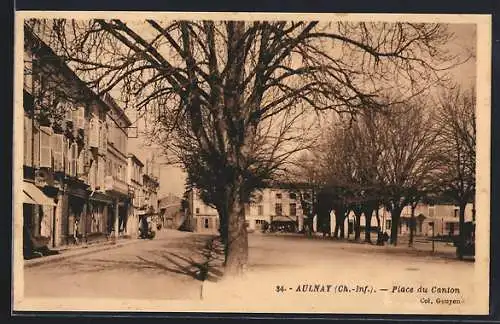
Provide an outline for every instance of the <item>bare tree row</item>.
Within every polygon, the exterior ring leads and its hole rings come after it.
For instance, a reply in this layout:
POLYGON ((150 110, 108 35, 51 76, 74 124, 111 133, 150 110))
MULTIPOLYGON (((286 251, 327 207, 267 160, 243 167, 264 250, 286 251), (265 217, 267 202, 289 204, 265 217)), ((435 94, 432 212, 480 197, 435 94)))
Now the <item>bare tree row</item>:
MULTIPOLYGON (((414 99, 404 103, 400 103, 377 110, 366 110, 349 120, 348 124, 340 123, 333 125, 325 137, 321 146, 314 156, 316 180, 321 191, 318 197, 318 216, 321 224, 329 224, 329 214, 333 210, 336 216, 336 227, 333 234, 337 237, 343 235, 343 224, 348 213, 352 211, 356 218, 355 238, 360 239, 360 219, 363 214, 369 228, 372 216, 375 212, 379 228, 378 209, 384 207, 392 214, 391 241, 396 245, 401 212, 406 205, 411 208, 410 244, 412 243, 415 226, 414 211, 418 203, 447 200, 455 203, 459 208, 460 235, 462 238, 466 203, 474 202, 475 186, 476 133, 475 124, 475 89, 464 90, 457 87, 442 91, 435 102, 414 99)), ((367 229, 365 241, 370 241, 370 233, 367 229)))

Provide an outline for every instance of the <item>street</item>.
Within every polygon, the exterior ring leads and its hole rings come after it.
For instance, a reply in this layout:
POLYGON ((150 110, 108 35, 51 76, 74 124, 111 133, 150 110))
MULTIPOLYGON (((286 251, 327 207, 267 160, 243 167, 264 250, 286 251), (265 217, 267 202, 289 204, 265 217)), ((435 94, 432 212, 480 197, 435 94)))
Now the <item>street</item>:
MULTIPOLYGON (((168 230, 159 232, 154 240, 144 240, 118 248, 89 254, 25 269, 25 297, 65 297, 76 296, 84 298, 101 297, 111 298, 156 299, 199 299, 203 279, 208 279, 212 288, 221 272, 215 267, 210 266, 210 270, 204 270, 203 264, 207 258, 205 245, 211 236, 168 230)), ((382 283, 390 286, 394 282, 420 281, 463 286, 459 279, 473 277, 475 264, 433 256, 412 255, 394 248, 317 239, 313 240, 298 236, 286 236, 249 234, 249 256, 248 277, 257 276, 263 285, 262 277, 272 282, 277 276, 281 276, 283 282, 289 281, 293 283, 312 278, 323 278, 327 274, 328 279, 345 282, 357 282, 382 283)))
POLYGON ((168 299, 194 299, 199 298, 201 285, 200 276, 201 264, 205 259, 203 252, 205 245, 210 236, 168 230, 159 232, 154 240, 143 240, 122 247, 71 258, 57 262, 44 264, 36 267, 25 268, 25 297, 52 297, 56 298, 71 297, 92 298, 97 297, 101 298, 168 299))

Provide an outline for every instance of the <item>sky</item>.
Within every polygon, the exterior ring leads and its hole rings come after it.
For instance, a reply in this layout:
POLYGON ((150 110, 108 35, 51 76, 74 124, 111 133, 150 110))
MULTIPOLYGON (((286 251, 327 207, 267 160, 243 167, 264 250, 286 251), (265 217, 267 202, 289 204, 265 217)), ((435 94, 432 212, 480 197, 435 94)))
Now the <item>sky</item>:
MULTIPOLYGON (((174 166, 162 165, 160 168, 160 187, 158 195, 160 198, 170 193, 182 197, 184 191, 186 178, 184 172, 178 167, 174 166)), ((454 42, 449 45, 453 50, 461 51, 465 48, 471 48, 475 52, 476 44, 476 29, 474 25, 458 24, 450 25, 449 30, 455 34, 456 38, 454 42)), ((456 67, 449 71, 454 80, 458 81, 462 86, 467 87, 475 84, 476 76, 476 67, 475 60, 472 59, 461 65, 456 67)), ((145 146, 144 138, 129 138, 129 151, 140 157, 138 158, 149 156, 154 148, 145 146)), ((126 111, 133 122, 137 119, 134 114, 134 111, 130 110, 126 111)), ((139 129, 144 126, 140 125, 139 129)))

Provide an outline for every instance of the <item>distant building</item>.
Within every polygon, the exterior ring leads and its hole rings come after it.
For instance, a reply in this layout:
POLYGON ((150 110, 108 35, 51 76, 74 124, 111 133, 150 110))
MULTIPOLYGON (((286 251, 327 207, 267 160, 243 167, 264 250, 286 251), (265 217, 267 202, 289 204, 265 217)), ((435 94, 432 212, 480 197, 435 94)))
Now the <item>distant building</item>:
MULTIPOLYGON (((422 203, 418 204, 414 211, 415 221, 415 235, 420 236, 446 236, 459 234, 459 207, 451 203, 445 203, 444 202, 431 205, 422 203)), ((405 206, 401 212, 398 231, 399 234, 404 236, 410 234, 411 214, 411 210, 410 206, 405 206)), ((391 213, 384 208, 380 208, 379 213, 380 227, 383 232, 391 232, 392 220, 391 213)), ((472 222, 473 208, 473 203, 466 204, 465 215, 465 222, 472 222)), ((351 211, 345 221, 345 235, 348 235, 348 227, 349 222, 354 223, 354 215, 351 211)), ((372 231, 376 229, 378 225, 375 211, 371 220, 371 225, 372 231)), ((366 220, 363 214, 360 221, 361 230, 365 232, 366 226, 366 220)), ((335 211, 331 213, 332 232, 334 230, 335 220, 335 211)))
POLYGON ((130 206, 129 215, 127 222, 127 229, 130 235, 138 235, 140 216, 146 214, 146 207, 143 189, 143 170, 144 164, 136 155, 128 153, 128 164, 127 181, 132 198, 130 206))
POLYGON ((183 223, 185 218, 185 214, 182 210, 182 199, 172 194, 166 196, 159 199, 159 206, 160 217, 162 224, 165 228, 175 229, 179 229, 183 223))
MULTIPOLYGON (((311 193, 307 190, 293 189, 287 186, 274 186, 276 187, 263 189, 255 193, 253 202, 246 206, 245 217, 249 231, 260 231, 266 226, 273 230, 282 230, 295 232, 304 230, 305 220, 309 217, 304 211, 305 207, 304 202, 311 199, 311 193)), ((196 232, 207 232, 212 233, 218 231, 219 225, 219 219, 217 211, 203 202, 196 190, 192 190, 187 193, 188 201, 188 209, 187 213, 188 221, 192 230, 196 232)))

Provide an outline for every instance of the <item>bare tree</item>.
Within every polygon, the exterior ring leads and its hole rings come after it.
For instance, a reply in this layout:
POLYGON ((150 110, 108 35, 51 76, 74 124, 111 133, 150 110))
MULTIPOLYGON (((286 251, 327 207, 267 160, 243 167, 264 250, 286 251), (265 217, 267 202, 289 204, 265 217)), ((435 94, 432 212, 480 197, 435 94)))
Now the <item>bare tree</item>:
POLYGON ((396 245, 397 241, 400 215, 404 207, 415 202, 415 188, 421 188, 426 185, 437 167, 440 160, 435 153, 436 133, 434 129, 432 115, 424 102, 413 102, 405 105, 398 105, 391 107, 391 113, 385 116, 386 128, 382 130, 384 148, 380 157, 379 171, 381 175, 385 186, 384 199, 386 208, 391 214, 392 223, 391 230, 391 243, 396 245))
POLYGON ((436 184, 439 190, 444 196, 452 199, 459 207, 459 225, 460 237, 458 249, 459 255, 459 259, 463 257, 462 247, 464 246, 465 235, 464 231, 465 213, 465 209, 467 204, 475 201, 475 195, 476 137, 476 100, 475 89, 463 90, 458 87, 444 93, 440 98, 437 119, 437 124, 439 128, 439 135, 437 140, 441 159, 441 164, 436 175, 436 184))
MULTIPOLYGON (((404 98, 422 92, 444 76, 437 72, 458 63, 443 47, 451 36, 443 24, 371 23, 339 22, 335 23, 268 21, 158 21, 154 20, 125 22, 118 19, 110 20, 95 19, 86 21, 64 20, 49 21, 48 38, 55 49, 91 87, 100 93, 118 90, 123 103, 148 115, 155 125, 153 137, 161 139, 166 152, 185 167, 193 186, 206 190, 219 208, 222 223, 227 224, 227 241, 226 268, 228 273, 240 273, 247 261, 247 239, 244 208, 258 184, 274 175, 280 164, 301 148, 290 148, 290 136, 298 138, 297 129, 309 129, 300 118, 312 111, 336 110, 350 113, 379 106, 377 95, 384 90, 398 88, 404 98), (211 181, 216 179, 215 189, 211 181)), ((33 20, 26 23, 36 30, 44 22, 33 20)))

